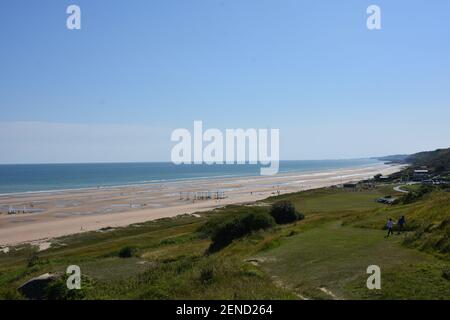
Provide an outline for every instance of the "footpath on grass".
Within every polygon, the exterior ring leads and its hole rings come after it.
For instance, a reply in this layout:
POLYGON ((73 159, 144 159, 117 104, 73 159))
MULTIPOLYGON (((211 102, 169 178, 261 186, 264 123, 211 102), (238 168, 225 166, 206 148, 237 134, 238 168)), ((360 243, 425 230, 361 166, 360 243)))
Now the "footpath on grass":
POLYGON ((381 230, 344 226, 340 220, 311 229, 288 238, 281 245, 258 256, 261 266, 276 279, 295 291, 303 297, 313 299, 360 299, 364 298, 415 299, 447 299, 450 291, 450 282, 442 277, 441 271, 444 263, 432 255, 402 246, 403 235, 395 235, 385 239, 385 232, 381 230), (382 273, 382 290, 367 290, 366 285, 367 276, 366 271, 369 265, 378 265, 382 273))

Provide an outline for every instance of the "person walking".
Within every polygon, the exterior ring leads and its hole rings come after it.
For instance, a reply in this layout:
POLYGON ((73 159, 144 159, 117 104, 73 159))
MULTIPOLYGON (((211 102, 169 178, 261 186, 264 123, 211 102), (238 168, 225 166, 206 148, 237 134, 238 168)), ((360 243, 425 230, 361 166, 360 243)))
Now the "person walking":
POLYGON ((406 223, 406 221, 405 216, 401 216, 401 218, 399 219, 397 223, 398 225, 398 234, 400 234, 403 230, 404 232, 404 227, 406 223))
POLYGON ((394 234, 393 231, 393 227, 395 223, 394 222, 392 219, 393 218, 389 218, 389 219, 386 225, 388 230, 388 232, 386 236, 386 238, 389 237, 389 236, 394 234))

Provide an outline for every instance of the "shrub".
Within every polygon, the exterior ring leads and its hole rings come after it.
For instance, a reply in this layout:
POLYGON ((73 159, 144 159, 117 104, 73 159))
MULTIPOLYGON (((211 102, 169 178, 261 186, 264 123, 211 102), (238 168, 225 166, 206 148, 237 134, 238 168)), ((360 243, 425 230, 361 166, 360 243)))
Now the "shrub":
POLYGON ((303 214, 296 211, 295 207, 291 202, 287 201, 281 201, 273 204, 270 211, 271 216, 274 218, 277 224, 285 224, 295 222, 295 221, 304 219, 304 215, 303 214))
POLYGON ((54 281, 49 284, 46 289, 46 293, 45 300, 80 300, 84 298, 84 291, 76 289, 71 290, 67 288, 66 282, 68 277, 64 277, 64 278, 54 281))
POLYGON ((244 215, 242 218, 243 225, 245 226, 246 232, 246 233, 250 233, 252 231, 269 228, 275 225, 275 221, 274 220, 269 214, 265 213, 252 213, 250 214, 244 215))
POLYGON ((227 246, 235 239, 237 239, 249 234, 254 231, 263 229, 267 229, 275 225, 274 219, 266 213, 259 212, 261 213, 251 213, 236 217, 229 220, 226 220, 221 224, 216 227, 211 238, 212 242, 208 250, 210 252, 216 252, 227 246))
POLYGON ((124 258, 128 258, 133 257, 136 253, 136 248, 128 246, 126 247, 122 247, 124 248, 120 249, 119 254, 118 252, 119 257, 124 258))
POLYGON ((425 185, 421 185, 418 190, 410 192, 406 194, 400 199, 403 204, 407 204, 412 203, 420 199, 425 195, 433 191, 435 189, 431 186, 425 185))
POLYGON ((229 221, 233 218, 228 217, 224 217, 218 216, 210 219, 204 224, 199 227, 197 231, 200 237, 201 238, 205 239, 206 238, 210 238, 214 235, 224 222, 229 221))

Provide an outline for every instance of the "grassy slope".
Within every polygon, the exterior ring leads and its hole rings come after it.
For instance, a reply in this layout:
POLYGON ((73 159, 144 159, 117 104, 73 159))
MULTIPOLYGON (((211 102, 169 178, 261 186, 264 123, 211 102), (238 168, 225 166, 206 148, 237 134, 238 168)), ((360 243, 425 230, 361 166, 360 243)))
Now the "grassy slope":
POLYGON ((310 191, 268 199, 269 203, 282 198, 293 201, 300 210, 306 213, 307 219, 299 223, 275 228, 270 231, 257 233, 238 241, 216 254, 207 257, 204 253, 210 242, 197 234, 196 230, 207 220, 219 215, 235 215, 253 210, 264 210, 264 207, 234 206, 204 214, 200 219, 188 216, 162 220, 102 233, 94 232, 59 239, 61 246, 39 253, 39 263, 33 266, 26 266, 32 249, 26 246, 9 254, 0 254, 0 297, 20 298, 15 289, 29 278, 47 272, 62 272, 69 264, 78 264, 90 281, 85 291, 86 298, 161 299, 296 299, 301 295, 312 298, 331 298, 318 288, 324 287, 340 298, 448 298, 450 282, 442 277, 442 271, 449 266, 448 254, 435 250, 435 238, 444 237, 446 230, 437 228, 449 215, 450 197, 448 193, 435 194, 417 203, 389 207, 374 202, 375 198, 394 192, 391 185, 361 192, 347 192, 336 189, 325 189, 310 191), (384 239, 383 227, 387 217, 406 214, 409 224, 415 228, 408 237, 415 239, 402 246, 403 236, 384 239), (378 264, 382 270, 382 291, 372 292, 365 289, 366 269, 369 264, 378 264), (138 247, 138 257, 126 259, 117 258, 117 251, 127 245, 138 247), (259 263, 248 262, 255 257, 259 263), (420 229, 427 225, 427 232, 420 229))
MULTIPOLYGON (((204 253, 209 244, 209 240, 198 237, 195 231, 208 219, 211 214, 205 214, 201 219, 187 216, 173 219, 166 219, 104 233, 92 232, 59 239, 65 245, 47 250, 38 254, 40 262, 33 266, 27 266, 27 262, 32 253, 31 247, 25 246, 9 254, 0 254, 0 298, 21 298, 15 289, 28 279, 47 272, 63 273, 67 266, 73 264, 79 265, 83 274, 88 278, 90 286, 85 291, 87 299, 203 299, 208 298, 237 299, 286 299, 295 298, 294 294, 275 285, 269 277, 252 265, 242 262, 242 258, 238 253, 229 258, 220 254, 205 257, 204 253), (117 258, 119 249, 129 245, 138 247, 138 257, 126 259, 117 258)), ((231 207, 232 214, 237 214, 236 209, 231 207)), ((222 214, 223 209, 213 215, 222 214)), ((227 209, 223 214, 230 214, 227 209)))
MULTIPOLYGON (((384 232, 376 230, 371 230, 349 227, 343 227, 340 222, 332 222, 318 227, 290 238, 286 243, 276 249, 265 253, 259 256, 265 261, 263 265, 272 274, 289 283, 303 296, 316 298, 322 296, 319 288, 323 287, 331 291, 338 297, 349 297, 345 286, 359 276, 364 275, 367 267, 373 264, 380 266, 381 270, 385 271, 406 263, 431 262, 432 258, 412 250, 401 250, 398 239, 383 239, 384 232)), ((365 278, 361 284, 365 286, 365 278)))
POLYGON ((426 166, 432 170, 440 169, 438 171, 450 171, 450 148, 445 149, 438 149, 434 151, 422 152, 414 154, 406 158, 406 161, 413 164, 415 166, 426 166))
POLYGON ((268 272, 286 283, 303 296, 314 298, 331 298, 319 288, 324 287, 338 297, 359 299, 364 298, 386 298, 399 299, 414 298, 421 299, 426 298, 449 299, 450 282, 442 277, 443 270, 448 269, 448 227, 445 235, 443 228, 439 229, 450 217, 450 193, 437 192, 420 202, 404 206, 381 207, 372 201, 364 202, 370 192, 345 194, 341 191, 322 190, 317 197, 310 197, 304 203, 305 211, 319 208, 326 222, 333 213, 333 221, 320 224, 313 228, 292 237, 281 246, 257 256, 263 261, 262 265, 268 272), (385 233, 382 229, 386 220, 390 217, 396 218, 405 214, 413 231, 405 235, 397 235, 388 239, 384 238, 385 233), (367 278, 366 267, 372 264, 380 266, 382 273, 383 291, 370 291, 366 289, 365 282, 367 278), (402 246, 405 242, 434 255, 402 246), (425 236, 422 230, 425 225, 431 231, 425 236), (354 208, 348 208, 349 203, 355 203, 354 208), (439 241, 445 249, 440 251, 439 241), (447 240, 445 248, 443 239, 447 240), (339 201, 335 199, 340 194, 339 201))
POLYGON ((401 246, 401 236, 385 239, 383 231, 342 226, 339 222, 333 222, 312 229, 292 237, 276 249, 258 255, 264 269, 284 282, 301 295, 310 298, 329 298, 318 288, 326 288, 339 298, 396 298, 400 299, 413 298, 432 298, 443 299, 447 298, 450 291, 450 282, 442 278, 442 272, 446 264, 432 256, 413 249, 406 249, 401 246), (373 264, 378 265, 382 272, 382 292, 372 292, 366 289, 365 285, 367 277, 365 273, 367 267, 373 264), (423 270, 434 274, 426 277, 420 275, 423 270), (415 276, 410 277, 411 273, 415 276))

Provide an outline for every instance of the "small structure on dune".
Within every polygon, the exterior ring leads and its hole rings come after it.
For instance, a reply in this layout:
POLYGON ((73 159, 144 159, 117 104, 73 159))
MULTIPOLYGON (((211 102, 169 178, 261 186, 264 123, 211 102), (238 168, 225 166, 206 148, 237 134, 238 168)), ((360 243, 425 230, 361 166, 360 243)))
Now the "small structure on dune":
POLYGON ((343 186, 344 190, 348 190, 355 191, 357 190, 358 184, 357 182, 347 182, 349 183, 344 183, 343 186))
POLYGON ((391 180, 391 177, 389 176, 384 175, 380 174, 378 174, 374 176, 374 180, 380 182, 385 182, 391 180))
POLYGON ((375 184, 373 179, 368 179, 361 181, 359 184, 362 189, 371 189, 375 188, 376 184, 375 184))
POLYGON ((29 299, 36 300, 40 300, 45 298, 46 290, 47 286, 52 282, 58 278, 58 275, 47 273, 31 279, 18 288, 18 291, 24 296, 29 299))
POLYGON ((416 181, 423 181, 428 179, 429 177, 429 170, 427 169, 416 169, 418 170, 414 170, 413 180, 416 181))

